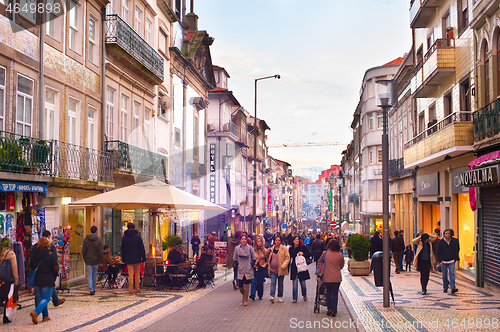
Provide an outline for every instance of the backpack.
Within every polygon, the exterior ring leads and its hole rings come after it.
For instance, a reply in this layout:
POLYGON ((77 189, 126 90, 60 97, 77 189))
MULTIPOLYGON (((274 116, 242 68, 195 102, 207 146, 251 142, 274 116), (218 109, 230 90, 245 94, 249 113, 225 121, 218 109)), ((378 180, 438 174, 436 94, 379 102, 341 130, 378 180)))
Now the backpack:
POLYGON ((15 279, 14 276, 12 268, 12 264, 10 260, 6 259, 7 254, 10 252, 8 250, 0 266, 0 280, 1 280, 6 283, 13 283, 15 279))

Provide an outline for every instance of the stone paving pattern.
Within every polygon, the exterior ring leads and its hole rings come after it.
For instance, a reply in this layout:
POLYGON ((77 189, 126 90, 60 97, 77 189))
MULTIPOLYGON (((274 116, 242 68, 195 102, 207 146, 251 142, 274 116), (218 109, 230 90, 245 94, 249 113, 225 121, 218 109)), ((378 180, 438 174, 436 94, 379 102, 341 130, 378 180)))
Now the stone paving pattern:
POLYGON ((360 322, 360 326, 367 331, 455 331, 500 331, 500 293, 476 287, 471 282, 461 278, 456 280, 458 292, 454 294, 443 292, 441 273, 431 272, 427 295, 421 295, 420 275, 417 270, 403 271, 398 275, 394 274, 395 266, 391 265, 391 280, 395 297, 395 303, 391 302, 391 308, 383 308, 383 288, 375 287, 373 273, 365 277, 351 276, 346 267, 343 272, 343 280, 341 287, 347 295, 354 311, 353 315, 360 322))
MULTIPOLYGON (((111 289, 107 288, 101 289, 100 284, 96 288, 96 295, 90 297, 87 283, 72 287, 69 292, 59 293, 60 298, 64 297, 67 301, 56 309, 51 302, 48 309, 52 321, 42 322, 42 315, 38 317, 38 326, 32 323, 29 313, 34 310, 34 295, 21 295, 19 303, 23 306, 16 313, 11 324, 7 325, 0 325, 0 331, 3 331, 7 326, 9 331, 52 331, 64 332, 77 331, 130 331, 147 323, 163 315, 185 303, 212 290, 210 286, 206 288, 188 292, 183 290, 159 291, 141 289, 142 294, 128 295, 128 287, 121 289, 111 289)), ((222 267, 216 273, 216 286, 225 282, 223 274, 227 272, 222 267)))

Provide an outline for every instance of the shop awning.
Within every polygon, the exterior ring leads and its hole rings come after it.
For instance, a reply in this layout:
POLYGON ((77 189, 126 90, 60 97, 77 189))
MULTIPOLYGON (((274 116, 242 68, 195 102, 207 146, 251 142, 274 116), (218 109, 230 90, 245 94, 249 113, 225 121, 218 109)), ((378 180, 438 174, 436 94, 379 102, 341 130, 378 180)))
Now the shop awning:
POLYGON ((47 184, 42 183, 30 182, 22 182, 4 181, 0 181, 0 191, 9 192, 31 192, 48 193, 47 184))

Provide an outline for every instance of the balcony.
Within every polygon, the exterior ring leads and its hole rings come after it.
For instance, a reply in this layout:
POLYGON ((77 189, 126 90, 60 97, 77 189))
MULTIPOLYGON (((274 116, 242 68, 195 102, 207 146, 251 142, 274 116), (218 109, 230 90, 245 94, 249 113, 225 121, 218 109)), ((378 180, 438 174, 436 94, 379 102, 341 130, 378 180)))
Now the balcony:
POLYGON ((438 39, 435 42, 426 54, 421 62, 414 69, 415 74, 411 81, 412 89, 415 98, 424 98, 431 97, 435 91, 438 85, 442 84, 448 78, 455 73, 455 39, 438 39))
MULTIPOLYGON (((55 140, 41 140, 34 138, 7 132, 0 132, 0 171, 5 172, 47 176, 60 178, 86 180, 90 181, 113 182, 113 177, 111 165, 111 155, 101 151, 70 144, 55 140)), ((59 182, 59 180, 53 180, 59 182)))
POLYGON ((106 24, 106 36, 105 38, 106 46, 110 52, 116 59, 118 65, 122 65, 122 62, 129 64, 137 71, 137 75, 143 76, 146 74, 145 78, 153 84, 161 84, 164 79, 164 58, 157 52, 133 29, 117 14, 107 15, 106 24))
POLYGON ((422 167, 441 160, 459 155, 473 150, 473 127, 471 119, 471 112, 463 111, 465 112, 455 112, 449 115, 440 121, 429 127, 413 138, 404 144, 404 167, 407 168, 418 166, 422 167))
POLYGON ((496 100, 485 107, 479 110, 473 114, 473 119, 474 141, 476 143, 484 141, 492 141, 493 137, 497 136, 500 132, 499 124, 500 118, 500 100, 496 100))
POLYGON ((411 4, 410 11, 410 28, 426 28, 433 16, 436 12, 436 9, 442 1, 440 0, 413 0, 411 4))
POLYGON ((239 129, 237 125, 232 121, 230 121, 227 123, 223 124, 221 128, 219 128, 219 124, 218 119, 214 119, 216 120, 208 120, 207 129, 208 133, 215 131, 219 133, 229 133, 233 134, 236 138, 237 139, 239 139, 239 129))
POLYGON ((106 150, 112 153, 113 165, 113 169, 137 175, 142 174, 142 175, 153 176, 164 178, 166 177, 166 157, 157 153, 140 148, 118 140, 105 141, 106 150))
POLYGON ((393 159, 389 160, 389 167, 388 172, 390 177, 400 176, 410 172, 412 171, 409 169, 405 169, 404 166, 404 158, 399 158, 401 159, 393 159))

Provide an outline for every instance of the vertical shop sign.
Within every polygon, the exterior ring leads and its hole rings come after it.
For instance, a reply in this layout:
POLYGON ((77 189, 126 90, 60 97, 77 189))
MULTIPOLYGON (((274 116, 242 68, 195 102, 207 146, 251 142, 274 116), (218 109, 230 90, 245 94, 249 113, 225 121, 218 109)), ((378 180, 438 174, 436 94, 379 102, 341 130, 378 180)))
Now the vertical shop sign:
POLYGON ((272 192, 272 188, 270 187, 268 187, 268 207, 267 211, 270 213, 274 212, 273 211, 273 206, 272 202, 273 202, 272 192))
POLYGON ((216 168, 215 170, 216 165, 215 161, 216 157, 216 144, 211 143, 210 146, 210 193, 209 198, 210 196, 210 202, 215 204, 215 186, 216 178, 215 174, 216 168))

